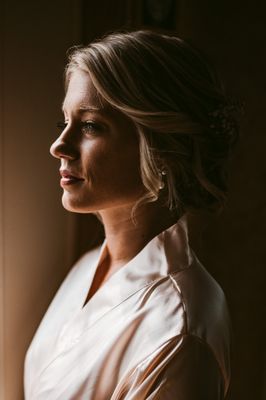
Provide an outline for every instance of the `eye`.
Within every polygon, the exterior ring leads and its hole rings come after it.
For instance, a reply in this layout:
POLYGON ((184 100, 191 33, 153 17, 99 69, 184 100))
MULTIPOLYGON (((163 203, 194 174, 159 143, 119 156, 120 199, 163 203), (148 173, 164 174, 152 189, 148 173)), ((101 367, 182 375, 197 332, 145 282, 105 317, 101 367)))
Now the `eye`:
POLYGON ((84 134, 90 133, 88 134, 94 134, 98 133, 101 129, 101 126, 99 124, 92 121, 86 121, 81 123, 81 129, 84 134))
MULTIPOLYGON (((81 129, 82 133, 87 134, 95 134, 101 130, 102 128, 99 124, 94 122, 95 121, 84 121, 86 122, 81 122, 81 129)), ((66 122, 62 121, 60 121, 56 123, 56 127, 62 132, 67 127, 68 123, 66 120, 66 122)))
POLYGON ((66 122, 60 121, 56 123, 56 127, 61 131, 63 131, 66 127, 68 123, 66 122))

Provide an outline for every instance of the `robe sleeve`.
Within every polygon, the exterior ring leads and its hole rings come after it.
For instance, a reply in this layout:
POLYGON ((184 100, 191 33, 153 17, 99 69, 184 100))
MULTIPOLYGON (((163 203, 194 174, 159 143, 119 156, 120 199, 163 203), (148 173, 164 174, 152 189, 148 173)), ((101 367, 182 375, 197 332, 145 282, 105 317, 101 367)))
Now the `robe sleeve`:
POLYGON ((208 344, 196 336, 188 335, 183 338, 182 344, 167 364, 163 368, 147 394, 146 399, 149 400, 201 400, 221 400, 225 398, 224 389, 224 382, 223 375, 215 356, 208 344))
POLYGON ((225 397, 225 378, 217 360, 210 346, 205 341, 194 335, 189 334, 185 335, 179 335, 161 346, 140 363, 123 382, 117 389, 111 398, 115 400, 176 400, 223 400, 225 397))

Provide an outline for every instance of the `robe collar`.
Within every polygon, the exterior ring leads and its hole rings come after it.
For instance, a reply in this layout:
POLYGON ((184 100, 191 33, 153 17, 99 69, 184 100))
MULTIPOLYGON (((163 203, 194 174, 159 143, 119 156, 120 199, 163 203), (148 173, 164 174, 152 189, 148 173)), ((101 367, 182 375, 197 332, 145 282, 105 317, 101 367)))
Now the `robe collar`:
MULTIPOLYGON (((193 259, 192 251, 189 246, 186 216, 184 216, 173 225, 155 237, 131 260, 112 275, 97 291, 86 304, 82 307, 89 291, 99 263, 102 258, 106 249, 106 239, 99 248, 92 267, 88 264, 86 269, 90 269, 90 275, 87 280, 81 277, 83 284, 80 298, 75 311, 74 316, 65 326, 61 333, 60 338, 62 344, 62 337, 66 338, 65 333, 68 331, 67 340, 68 344, 74 344, 78 342, 84 331, 88 330, 94 324, 107 313, 138 291, 151 284, 189 267, 193 259), (71 330, 71 339, 68 335, 71 330), (67 328, 71 326, 70 331, 67 328)), ((83 262, 83 270, 85 266, 83 262)))
MULTIPOLYGON (((27 357, 37 357, 41 361, 32 378, 36 383, 36 390, 40 379, 45 379, 49 376, 49 370, 53 371, 53 367, 66 354, 78 355, 82 348, 82 343, 90 337, 90 332, 102 318, 108 318, 109 313, 139 291, 147 286, 155 284, 167 279, 169 275, 177 273, 191 266, 195 256, 189 246, 186 215, 184 216, 173 225, 155 237, 132 259, 125 265, 115 272, 97 291, 86 304, 83 308, 84 303, 96 272, 97 268, 106 248, 106 239, 99 248, 86 254, 72 269, 62 285, 50 306, 42 322, 40 331, 36 334, 27 357), (43 343, 43 348, 51 347, 51 352, 41 352, 38 343, 43 343)), ((125 312, 127 307, 123 307, 121 312, 125 312)))

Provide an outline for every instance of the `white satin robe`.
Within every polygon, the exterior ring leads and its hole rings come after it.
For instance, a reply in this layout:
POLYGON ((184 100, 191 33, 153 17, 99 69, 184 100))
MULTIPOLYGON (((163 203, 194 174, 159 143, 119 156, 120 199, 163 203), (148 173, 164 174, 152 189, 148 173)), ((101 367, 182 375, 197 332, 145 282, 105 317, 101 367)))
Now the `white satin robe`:
POLYGON ((201 264, 188 245, 186 222, 182 219, 150 241, 133 259, 110 277, 83 307, 88 292, 99 262, 105 251, 105 241, 99 248, 85 254, 70 271, 58 291, 43 319, 26 354, 24 373, 25 400, 118 400, 122 399, 131 400, 155 399, 174 400, 223 400, 228 389, 230 378, 230 356, 231 326, 224 294, 221 288, 201 264))

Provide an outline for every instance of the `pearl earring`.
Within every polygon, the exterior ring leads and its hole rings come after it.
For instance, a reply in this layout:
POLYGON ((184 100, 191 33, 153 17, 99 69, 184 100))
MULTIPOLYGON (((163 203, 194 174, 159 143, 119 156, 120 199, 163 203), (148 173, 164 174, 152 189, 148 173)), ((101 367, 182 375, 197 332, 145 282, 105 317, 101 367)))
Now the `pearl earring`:
POLYGON ((163 177, 166 176, 166 171, 164 170, 159 170, 160 175, 160 179, 159 190, 162 190, 165 186, 165 184, 163 180, 163 177))

